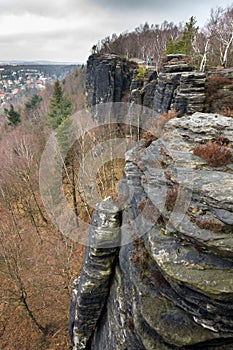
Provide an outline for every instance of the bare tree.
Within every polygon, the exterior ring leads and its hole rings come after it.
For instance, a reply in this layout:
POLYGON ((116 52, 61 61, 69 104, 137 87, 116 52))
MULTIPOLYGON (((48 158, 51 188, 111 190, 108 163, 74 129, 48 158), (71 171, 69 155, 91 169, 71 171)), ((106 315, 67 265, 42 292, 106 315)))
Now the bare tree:
POLYGON ((219 58, 219 62, 223 67, 227 66, 229 55, 233 42, 233 6, 226 9, 219 7, 215 10, 212 9, 210 19, 207 25, 207 29, 209 33, 210 43, 212 54, 212 56, 218 54, 219 58))

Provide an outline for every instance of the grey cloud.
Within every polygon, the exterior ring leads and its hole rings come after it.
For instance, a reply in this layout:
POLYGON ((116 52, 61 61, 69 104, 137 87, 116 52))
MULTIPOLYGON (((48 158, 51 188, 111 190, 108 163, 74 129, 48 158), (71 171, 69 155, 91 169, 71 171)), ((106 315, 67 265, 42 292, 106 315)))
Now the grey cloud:
POLYGON ((71 13, 72 15, 73 11, 78 10, 79 6, 82 2, 82 0, 41 0, 37 1, 31 0, 1 0, 0 5, 0 14, 2 15, 7 14, 20 15, 28 13, 40 16, 49 17, 61 17, 71 13))
MULTIPOLYGON (((125 30, 131 30, 147 20, 149 24, 156 23, 162 23, 163 20, 173 21, 178 24, 181 21, 185 21, 192 16, 201 17, 202 22, 208 17, 211 7, 219 6, 219 0, 214 0, 206 2, 202 0, 180 0, 178 3, 173 0, 35 0, 0 0, 0 18, 6 23, 10 23, 12 14, 16 16, 18 26, 22 25, 21 28, 14 27, 14 23, 6 27, 2 26, 0 34, 1 59, 12 59, 16 58, 29 59, 36 59, 40 58, 60 60, 80 60, 84 61, 90 52, 90 48, 97 42, 106 36, 115 32, 119 34, 125 30), (24 31, 24 34, 7 34, 7 30, 24 31), (26 24, 23 26, 24 14, 26 13, 30 14, 26 17, 26 24), (46 17, 46 19, 41 20, 40 16, 46 17), (42 27, 43 23, 48 30, 42 27)), ((227 6, 228 0, 222 0, 221 6, 227 6)))
POLYGON ((94 5, 96 5, 100 6, 104 8, 115 9, 128 9, 134 12, 135 10, 146 9, 147 11, 148 12, 156 10, 156 8, 160 10, 165 9, 169 10, 170 5, 175 2, 174 1, 174 0, 125 0, 112 0, 114 1, 108 0, 87 0, 94 5))
POLYGON ((21 42, 30 42, 34 41, 34 45, 38 45, 42 42, 44 43, 50 40, 53 41, 57 41, 66 40, 66 39, 74 36, 78 34, 75 32, 77 31, 69 29, 67 30, 58 30, 33 33, 29 33, 11 34, 1 35, 0 33, 0 45, 2 44, 15 45, 19 44, 21 42))
POLYGON ((49 59, 59 61, 82 61, 87 58, 91 47, 89 42, 85 36, 85 28, 81 29, 75 30, 65 30, 47 31, 43 33, 32 33, 16 34, 0 35, 1 60, 8 59, 21 59, 25 60, 40 59, 49 59))

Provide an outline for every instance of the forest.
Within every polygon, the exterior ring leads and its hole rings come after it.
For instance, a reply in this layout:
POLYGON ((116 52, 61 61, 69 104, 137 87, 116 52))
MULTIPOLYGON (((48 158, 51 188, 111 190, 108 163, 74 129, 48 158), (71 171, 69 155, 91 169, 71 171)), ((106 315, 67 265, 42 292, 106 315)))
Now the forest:
POLYGON ((113 34, 104 38, 92 47, 93 53, 114 53, 118 55, 122 55, 128 58, 137 58, 146 61, 147 57, 153 58, 153 64, 160 70, 165 53, 181 53, 189 55, 193 60, 194 64, 199 67, 200 71, 214 67, 220 66, 225 67, 232 67, 233 63, 233 52, 232 48, 233 36, 233 7, 232 5, 227 8, 223 8, 219 7, 211 10, 211 14, 203 28, 199 28, 196 23, 196 18, 192 16, 185 24, 179 23, 178 25, 172 22, 164 21, 161 25, 153 24, 149 25, 146 21, 145 25, 141 25, 131 32, 126 32, 119 35, 113 34))
MULTIPOLYGON (((70 343, 67 330, 68 322, 70 287, 80 268, 83 254, 83 247, 63 236, 59 231, 50 221, 43 206, 39 190, 39 171, 40 159, 47 138, 53 127, 50 122, 54 108, 60 109, 59 103, 54 107, 53 86, 47 86, 46 90, 32 97, 26 102, 2 111, 0 130, 0 161, 1 165, 0 174, 0 209, 1 213, 0 224, 0 276, 1 280, 0 301, 0 349, 60 349, 69 348, 70 343)), ((84 108, 84 93, 85 69, 81 68, 71 73, 63 82, 57 82, 63 103, 66 100, 67 108, 62 114, 84 108)))

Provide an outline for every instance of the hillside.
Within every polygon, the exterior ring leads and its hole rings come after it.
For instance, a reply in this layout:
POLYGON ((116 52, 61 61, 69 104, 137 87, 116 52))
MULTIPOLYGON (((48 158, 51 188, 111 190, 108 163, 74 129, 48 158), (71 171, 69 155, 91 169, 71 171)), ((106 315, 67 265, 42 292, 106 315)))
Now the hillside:
MULTIPOLYGON (((19 349, 47 349, 68 349, 70 343, 67 330, 70 288, 71 282, 80 269, 83 252, 83 247, 63 236, 51 222, 43 206, 39 188, 39 172, 40 160, 46 140, 51 132, 46 115, 49 108, 48 103, 53 91, 53 86, 48 86, 40 95, 42 99, 36 99, 34 105, 31 98, 14 107, 20 112, 21 122, 18 126, 8 125, 5 115, 1 117, 0 145, 1 150, 0 191, 1 224, 0 235, 0 276, 1 280, 0 303, 1 316, 0 327, 0 348, 8 350, 19 349)), ((73 110, 82 109, 85 98, 84 93, 84 69, 78 69, 65 78, 62 83, 63 88, 72 100, 73 110)))

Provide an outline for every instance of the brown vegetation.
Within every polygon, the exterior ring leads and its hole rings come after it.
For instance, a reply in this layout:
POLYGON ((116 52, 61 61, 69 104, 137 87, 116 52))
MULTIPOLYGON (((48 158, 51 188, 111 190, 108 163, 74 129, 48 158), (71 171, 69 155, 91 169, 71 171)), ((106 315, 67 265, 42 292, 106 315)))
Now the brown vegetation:
POLYGON ((165 202, 165 207, 168 211, 172 211, 174 208, 176 201, 176 200, 178 196, 179 186, 178 184, 174 184, 167 192, 165 202))
POLYGON ((190 221, 196 224, 200 229, 204 229, 207 230, 212 231, 212 232, 217 234, 223 232, 223 224, 216 222, 212 219, 208 220, 201 219, 203 220, 198 220, 197 218, 192 215, 190 217, 190 221))
POLYGON ((80 269, 83 251, 83 247, 63 236, 49 221, 40 198, 38 184, 38 170, 40 153, 43 148, 44 136, 40 126, 25 122, 20 126, 14 129, 6 129, 2 136, 0 147, 1 168, 0 175, 0 201, 1 215, 0 222, 1 226, 0 233, 0 269, 1 287, 0 296, 1 318, 0 328, 1 330, 0 347, 7 350, 20 349, 61 349, 68 348, 69 340, 67 334, 67 314, 69 306, 69 288, 73 279, 80 269))
POLYGON ((197 220, 196 219, 196 224, 199 228, 209 230, 215 233, 219 233, 222 232, 223 228, 224 227, 220 224, 213 221, 214 220, 207 221, 201 220, 203 221, 197 220))
POLYGON ((194 148, 193 153, 206 161, 209 166, 214 167, 224 166, 233 162, 233 157, 231 149, 226 144, 226 140, 224 144, 222 139, 218 140, 220 141, 210 141, 208 142, 204 145, 199 145, 194 148))
POLYGON ((232 110, 233 108, 233 101, 232 97, 233 91, 233 80, 227 78, 220 74, 212 74, 210 78, 208 80, 206 86, 206 107, 207 111, 212 112, 219 112, 224 114, 228 111, 232 110))
MULTIPOLYGON (((84 248, 61 234, 51 222, 43 206, 39 190, 39 169, 40 159, 45 143, 50 131, 46 125, 45 114, 47 110, 48 100, 52 91, 49 87, 42 93, 43 101, 36 107, 36 111, 28 111, 22 104, 19 108, 22 118, 22 123, 16 127, 9 126, 3 121, 1 125, 0 156, 1 167, 0 172, 0 275, 1 282, 0 297, 0 348, 7 350, 23 349, 28 350, 51 350, 68 349, 70 345, 67 327, 71 283, 80 271, 84 248)), ((85 98, 80 91, 80 85, 78 89, 79 98, 77 98, 80 107, 85 98)), ((65 88, 69 89, 69 79, 74 79, 68 77, 64 83, 65 88)), ((76 93, 73 91, 73 100, 76 93)))
POLYGON ((144 197, 140 202, 139 201, 138 207, 140 210, 143 217, 144 218, 151 223, 156 223, 156 222, 158 218, 158 210, 154 205, 149 198, 144 197))
POLYGON ((131 253, 130 260, 135 264, 142 269, 144 269, 146 266, 148 259, 148 253, 145 248, 143 239, 140 237, 133 236, 133 243, 134 249, 131 253))
POLYGON ((227 117, 233 117, 233 109, 232 109, 229 107, 224 107, 223 111, 223 115, 227 117))

